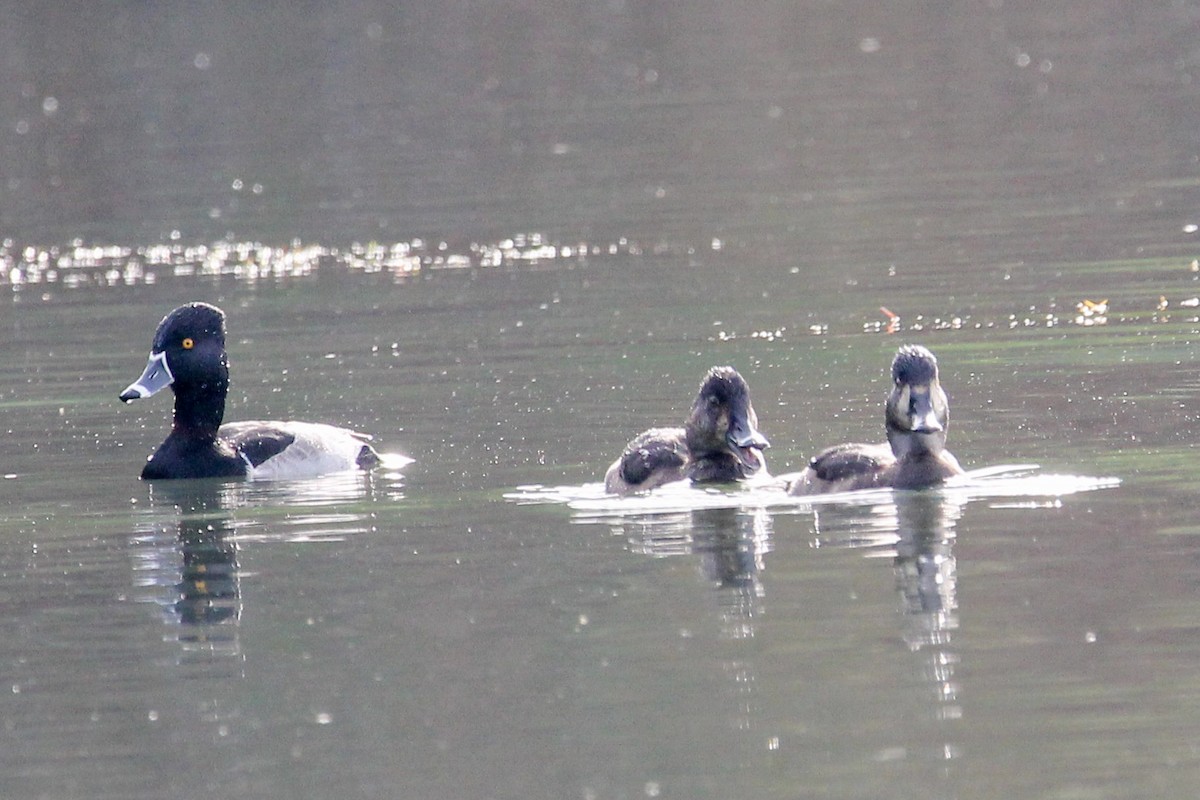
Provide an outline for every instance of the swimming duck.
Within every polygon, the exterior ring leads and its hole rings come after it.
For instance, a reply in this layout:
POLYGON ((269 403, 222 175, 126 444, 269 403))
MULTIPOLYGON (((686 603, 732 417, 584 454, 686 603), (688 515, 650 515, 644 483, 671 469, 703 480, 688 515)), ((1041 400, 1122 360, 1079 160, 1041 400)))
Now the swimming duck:
POLYGON ((908 489, 926 488, 963 472, 957 460, 945 447, 949 415, 947 397, 940 385, 936 358, 928 349, 914 344, 900 348, 892 363, 891 371, 893 384, 885 405, 885 421, 888 443, 876 445, 850 443, 833 446, 816 455, 804 471, 794 476, 782 476, 787 482, 790 495, 803 495, 848 491, 877 487, 908 489))
POLYGON ((146 463, 140 476, 144 479, 238 477, 261 479, 308 477, 355 468, 370 469, 382 461, 365 434, 326 424, 286 421, 250 421, 222 424, 229 381, 227 354, 225 348, 225 313, 219 308, 203 303, 191 303, 175 309, 159 323, 147 365, 141 376, 118 396, 126 403, 151 396, 170 385, 176 397, 172 431, 146 463))
POLYGON ((631 440, 621 455, 606 472, 605 489, 607 493, 623 495, 633 491, 645 491, 667 483, 687 478, 695 482, 731 482, 752 476, 766 467, 762 452, 770 443, 757 429, 757 417, 752 407, 747 383, 733 367, 712 367, 705 377, 684 427, 649 429, 631 440))

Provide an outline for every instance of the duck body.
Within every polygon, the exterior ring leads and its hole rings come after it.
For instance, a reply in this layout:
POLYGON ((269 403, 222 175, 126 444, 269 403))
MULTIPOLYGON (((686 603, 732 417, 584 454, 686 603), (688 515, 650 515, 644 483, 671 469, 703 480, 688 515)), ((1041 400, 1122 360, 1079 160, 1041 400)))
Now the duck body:
POLYGON ((765 471, 765 460, 761 451, 770 446, 768 441, 757 429, 757 418, 750 401, 748 384, 732 367, 713 367, 704 378, 684 427, 652 428, 638 435, 627 444, 622 454, 606 471, 605 492, 621 495, 636 491, 647 491, 667 483, 685 479, 698 483, 718 483, 739 481, 765 471))
POLYGON ((783 476, 790 495, 805 495, 852 491, 873 488, 921 489, 936 485, 963 472, 957 460, 945 447, 949 419, 948 400, 940 385, 936 357, 925 347, 910 345, 900 348, 892 364, 892 387, 885 405, 886 444, 846 443, 827 448, 812 458, 805 470, 794 476, 783 476))
POLYGON ((611 494, 626 494, 633 491, 647 491, 667 483, 685 479, 688 456, 686 441, 686 431, 682 428, 652 428, 638 435, 627 444, 622 454, 608 469, 605 476, 605 491, 611 494))
POLYGON ((309 477, 351 469, 370 469, 381 461, 365 434, 330 425, 290 421, 251 421, 222 424, 229 381, 225 337, 225 315, 218 307, 194 302, 173 310, 157 328, 148 364, 140 377, 119 396, 124 403, 146 398, 170 386, 175 394, 175 409, 171 433, 148 460, 141 473, 142 479, 223 478, 279 479, 309 477))
POLYGON ((147 462, 141 474, 143 480, 214 477, 268 480, 313 477, 355 468, 370 469, 379 464, 381 459, 372 446, 368 435, 332 425, 293 421, 243 421, 220 425, 216 437, 198 436, 174 429, 147 462))

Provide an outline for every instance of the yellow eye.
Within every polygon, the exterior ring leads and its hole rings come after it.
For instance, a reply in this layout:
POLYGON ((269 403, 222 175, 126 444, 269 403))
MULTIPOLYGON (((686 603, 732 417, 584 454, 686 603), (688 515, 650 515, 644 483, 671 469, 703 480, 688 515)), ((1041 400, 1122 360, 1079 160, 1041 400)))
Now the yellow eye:
POLYGON ((194 346, 194 340, 189 337, 183 339, 181 344, 184 350, 191 350, 194 346))

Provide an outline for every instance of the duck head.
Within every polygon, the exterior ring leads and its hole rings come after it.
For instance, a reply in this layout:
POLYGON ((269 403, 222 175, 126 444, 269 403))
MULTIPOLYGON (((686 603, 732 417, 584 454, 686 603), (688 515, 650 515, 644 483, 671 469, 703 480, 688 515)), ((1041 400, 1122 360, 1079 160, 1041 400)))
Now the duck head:
POLYGON ((161 321, 156 331, 147 365, 140 377, 127 387, 118 397, 126 403, 150 397, 170 385, 176 396, 176 425, 219 426, 223 414, 225 397, 228 387, 228 365, 225 347, 225 314, 220 308, 203 303, 192 303, 175 309, 161 321))
POLYGON ((937 455, 944 449, 949 418, 947 397, 940 385, 936 358, 928 349, 917 345, 906 345, 899 350, 892 363, 893 386, 886 402, 886 427, 889 444, 897 458, 926 454, 937 455))
POLYGON ((747 383, 733 367, 713 367, 703 380, 685 427, 688 448, 693 457, 700 458, 729 453, 735 457, 747 475, 754 473, 763 467, 765 463, 761 451, 769 447, 769 442, 757 429, 757 417, 752 407, 747 383))

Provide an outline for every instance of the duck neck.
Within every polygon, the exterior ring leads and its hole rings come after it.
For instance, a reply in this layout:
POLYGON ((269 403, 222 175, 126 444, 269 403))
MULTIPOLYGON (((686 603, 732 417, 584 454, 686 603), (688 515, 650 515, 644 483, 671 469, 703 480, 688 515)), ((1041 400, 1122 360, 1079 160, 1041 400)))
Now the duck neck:
POLYGON ((747 476, 741 464, 736 457, 728 453, 708 452, 694 455, 687 468, 687 475, 690 480, 697 482, 726 482, 738 480, 747 476))
POLYGON ((693 458, 698 459, 709 458, 722 455, 724 449, 719 441, 714 440, 710 432, 702 430, 692 426, 687 426, 685 434, 685 441, 687 449, 693 458))
POLYGON ((215 440, 222 421, 228 385, 228 379, 219 380, 187 385, 175 385, 175 406, 173 430, 193 438, 215 440))
POLYGON ((888 440, 893 453, 898 460, 906 460, 931 459, 936 457, 944 450, 946 438, 945 431, 922 433, 901 430, 889 425, 887 431, 888 440))

